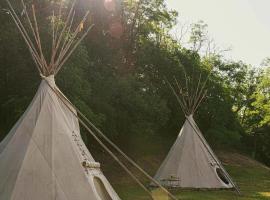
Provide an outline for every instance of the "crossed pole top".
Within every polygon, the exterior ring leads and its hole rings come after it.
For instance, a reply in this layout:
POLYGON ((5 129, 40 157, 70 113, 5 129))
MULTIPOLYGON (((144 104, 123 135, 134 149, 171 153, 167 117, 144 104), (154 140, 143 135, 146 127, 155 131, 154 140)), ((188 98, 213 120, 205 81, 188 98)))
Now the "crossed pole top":
POLYGON ((51 31, 52 39, 51 48, 51 52, 48 59, 46 59, 40 35, 40 31, 37 18, 36 13, 35 5, 33 3, 30 7, 25 4, 24 0, 21 0, 21 3, 23 10, 22 14, 19 16, 16 12, 9 0, 6 0, 9 7, 8 13, 10 14, 21 34, 28 47, 40 75, 45 76, 56 75, 72 54, 94 25, 88 25, 88 27, 85 27, 86 22, 89 15, 89 11, 87 11, 80 21, 76 25, 74 21, 76 0, 73 0, 69 9, 66 16, 63 15, 63 2, 61 1, 57 9, 52 9, 51 17, 49 22, 51 31), (22 23, 25 21, 27 23, 22 23))
POLYGON ((196 82, 194 77, 188 76, 186 72, 184 67, 183 66, 183 70, 185 77, 185 82, 184 86, 181 85, 178 80, 174 77, 175 87, 167 79, 167 82, 173 93, 175 95, 180 106, 186 117, 194 114, 205 97, 206 97, 207 93, 206 85, 208 81, 211 74, 211 71, 203 81, 202 74, 201 72, 198 79, 196 82))

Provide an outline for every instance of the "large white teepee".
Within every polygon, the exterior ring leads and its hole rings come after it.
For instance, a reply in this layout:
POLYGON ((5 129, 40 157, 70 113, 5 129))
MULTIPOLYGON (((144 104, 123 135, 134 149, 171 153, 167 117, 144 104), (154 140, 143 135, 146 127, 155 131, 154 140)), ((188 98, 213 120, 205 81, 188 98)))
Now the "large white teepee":
MULTIPOLYGON (((84 36, 86 35, 90 28, 85 33, 82 38, 77 41, 74 36, 81 30, 82 24, 86 19, 85 17, 72 34, 72 37, 62 37, 64 32, 71 32, 72 28, 72 19, 70 14, 67 16, 66 25, 60 31, 60 27, 54 26, 53 39, 52 58, 50 64, 47 64, 42 52, 39 34, 35 16, 34 7, 32 7, 33 13, 32 23, 27 12, 25 14, 33 34, 33 37, 36 42, 35 46, 18 16, 9 1, 7 1, 10 7, 10 14, 15 22, 26 42, 43 79, 35 96, 31 103, 23 115, 15 125, 7 136, 0 144, 0 200, 120 200, 108 181, 100 170, 100 164, 95 161, 84 144, 80 135, 78 119, 76 116, 76 111, 56 86, 54 80, 54 76, 84 36), (58 98, 61 94, 62 99, 58 98)), ((74 13, 74 3, 69 13, 74 13)), ((22 1, 25 10, 27 9, 22 1)))
POLYGON ((222 188, 235 188, 239 193, 238 189, 206 141, 193 118, 193 115, 201 102, 205 95, 204 88, 207 80, 201 83, 201 74, 197 86, 191 85, 190 80, 186 79, 186 89, 181 87, 180 85, 176 80, 177 90, 174 89, 171 84, 169 84, 181 107, 186 116, 186 120, 176 140, 165 159, 158 170, 154 178, 164 186, 168 187, 183 188, 205 188, 209 189, 222 188))

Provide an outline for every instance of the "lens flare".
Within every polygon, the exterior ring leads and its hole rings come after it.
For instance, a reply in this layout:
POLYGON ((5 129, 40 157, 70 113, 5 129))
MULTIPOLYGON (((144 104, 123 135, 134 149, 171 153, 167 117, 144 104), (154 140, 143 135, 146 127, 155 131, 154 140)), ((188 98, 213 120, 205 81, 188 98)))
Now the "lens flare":
POLYGON ((104 6, 106 10, 111 12, 114 11, 115 11, 116 7, 116 5, 115 0, 105 0, 104 2, 104 6))

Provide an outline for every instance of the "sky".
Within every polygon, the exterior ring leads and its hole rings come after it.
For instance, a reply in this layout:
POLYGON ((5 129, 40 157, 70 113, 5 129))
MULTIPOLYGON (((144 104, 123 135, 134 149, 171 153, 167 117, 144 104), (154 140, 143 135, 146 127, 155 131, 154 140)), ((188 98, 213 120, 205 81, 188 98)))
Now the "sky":
POLYGON ((226 59, 241 60, 248 64, 255 66, 259 66, 264 58, 270 57, 270 0, 166 0, 168 7, 177 10, 179 13, 179 21, 184 22, 196 22, 202 19, 208 26, 208 32, 210 37, 214 39, 218 46, 225 49, 230 47, 231 51, 225 54, 226 59))

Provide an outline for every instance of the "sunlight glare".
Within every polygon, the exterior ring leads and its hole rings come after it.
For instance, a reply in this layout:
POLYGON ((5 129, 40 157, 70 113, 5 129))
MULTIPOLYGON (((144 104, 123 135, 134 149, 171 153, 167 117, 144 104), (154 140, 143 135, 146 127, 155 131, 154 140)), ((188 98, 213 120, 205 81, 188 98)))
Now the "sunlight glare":
POLYGON ((105 0, 104 2, 104 6, 106 10, 111 12, 115 10, 116 6, 115 0, 105 0))
POLYGON ((270 197, 270 192, 259 192, 260 195, 264 197, 270 197))
POLYGON ((152 198, 155 200, 169 200, 170 199, 168 195, 169 194, 167 194, 163 191, 160 189, 156 189, 152 191, 151 190, 152 196, 152 198))

